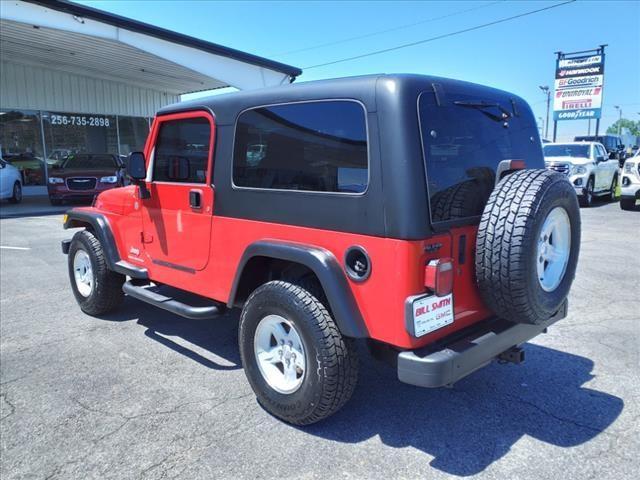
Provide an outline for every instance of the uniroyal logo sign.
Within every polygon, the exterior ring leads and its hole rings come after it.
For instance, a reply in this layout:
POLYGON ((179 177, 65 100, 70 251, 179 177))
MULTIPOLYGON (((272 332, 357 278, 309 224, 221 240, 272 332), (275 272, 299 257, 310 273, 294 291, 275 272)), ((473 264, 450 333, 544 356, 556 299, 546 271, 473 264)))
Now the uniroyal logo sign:
POLYGON ((600 95, 601 91, 602 91, 602 87, 595 87, 597 88, 577 89, 569 89, 558 91, 556 93, 556 98, 569 98, 574 97, 595 96, 600 95))

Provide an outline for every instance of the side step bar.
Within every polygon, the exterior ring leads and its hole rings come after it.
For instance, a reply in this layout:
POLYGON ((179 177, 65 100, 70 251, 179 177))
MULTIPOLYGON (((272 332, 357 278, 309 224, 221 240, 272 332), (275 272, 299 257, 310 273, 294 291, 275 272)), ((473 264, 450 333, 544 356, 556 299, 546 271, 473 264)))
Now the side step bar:
POLYGON ((218 305, 214 305, 203 307, 197 307, 186 304, 148 289, 142 286, 133 285, 129 280, 123 284, 122 290, 128 295, 142 301, 184 317, 197 320, 214 318, 224 312, 224 306, 218 305))

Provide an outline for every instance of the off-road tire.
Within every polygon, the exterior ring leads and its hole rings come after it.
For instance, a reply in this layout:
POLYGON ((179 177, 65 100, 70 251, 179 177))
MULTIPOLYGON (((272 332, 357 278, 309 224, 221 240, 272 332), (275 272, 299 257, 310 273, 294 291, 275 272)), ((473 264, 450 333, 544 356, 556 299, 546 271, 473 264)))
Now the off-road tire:
POLYGON ((566 298, 575 275, 580 245, 580 212, 573 186, 562 174, 546 170, 523 170, 508 175, 496 187, 491 195, 482 215, 477 235, 475 264, 478 287, 487 306, 499 316, 515 323, 537 324, 551 317, 559 309, 566 298), (543 290, 538 279, 536 264, 537 258, 537 244, 542 226, 550 211, 556 207, 563 207, 568 215, 571 229, 571 245, 565 272, 558 286, 550 292, 543 290))
POLYGON ((9 202, 13 204, 17 204, 21 202, 23 194, 22 193, 22 187, 19 181, 15 181, 12 191, 12 195, 9 199, 9 202))
POLYGON ((335 413, 349 400, 356 386, 358 374, 358 360, 354 341, 342 335, 324 304, 314 295, 300 286, 285 281, 275 280, 262 285, 251 294, 243 307, 239 324, 239 346, 243 366, 250 384, 260 404, 271 414, 289 423, 297 425, 308 425, 324 419, 335 413), (269 314, 281 315, 294 325, 304 344, 306 360, 306 370, 304 379, 299 389, 289 394, 282 394, 270 387, 260 372, 254 350, 254 335, 259 322, 269 314))
POLYGON ((445 189, 435 194, 430 201, 432 216, 432 221, 445 221, 474 216, 481 214, 480 206, 484 204, 489 193, 486 189, 484 183, 472 180, 468 180, 445 189))
POLYGON ((583 193, 579 200, 579 206, 588 208, 593 205, 594 195, 593 196, 594 186, 594 177, 589 177, 583 193))
POLYGON ((637 209, 635 205, 636 201, 634 198, 621 198, 620 201, 620 208, 623 210, 633 211, 637 209))
POLYGON ((75 297, 82 311, 93 316, 105 314, 114 310, 121 305, 124 297, 122 286, 126 279, 124 275, 116 273, 108 269, 103 249, 101 243, 91 231, 83 230, 73 235, 68 254, 68 268, 71 286, 75 297), (83 296, 79 291, 75 280, 73 264, 76 252, 80 249, 84 250, 89 256, 94 278, 94 288, 88 297, 83 296))

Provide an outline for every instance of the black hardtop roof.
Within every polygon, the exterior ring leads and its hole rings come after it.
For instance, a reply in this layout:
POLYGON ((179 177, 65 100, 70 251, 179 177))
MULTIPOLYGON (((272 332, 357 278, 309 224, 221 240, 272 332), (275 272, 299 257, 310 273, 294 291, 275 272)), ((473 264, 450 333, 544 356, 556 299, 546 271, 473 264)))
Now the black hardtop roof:
POLYGON ((157 114, 162 115, 186 111, 206 109, 213 112, 219 125, 230 124, 234 122, 238 113, 249 108, 276 104, 318 100, 323 99, 353 99, 361 101, 369 112, 376 111, 376 91, 394 101, 405 97, 408 91, 415 96, 416 92, 432 89, 435 83, 444 94, 449 90, 463 90, 475 95, 480 100, 485 96, 503 96, 516 101, 521 105, 526 103, 521 98, 508 92, 469 82, 441 77, 413 74, 374 74, 368 75, 305 82, 253 90, 247 90, 231 93, 200 98, 173 104, 162 108, 157 114), (381 82, 388 82, 388 88, 381 82))

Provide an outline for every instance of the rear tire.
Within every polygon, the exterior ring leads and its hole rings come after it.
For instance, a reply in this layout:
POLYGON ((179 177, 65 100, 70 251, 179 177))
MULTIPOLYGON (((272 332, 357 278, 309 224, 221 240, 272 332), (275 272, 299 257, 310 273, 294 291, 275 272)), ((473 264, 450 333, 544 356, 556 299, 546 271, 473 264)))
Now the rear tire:
POLYGON ((20 182, 17 180, 14 184, 12 192, 12 196, 9 198, 9 202, 15 204, 19 204, 22 200, 22 186, 20 182))
POLYGON ((250 296, 243 308, 239 325, 239 346, 244 370, 260 404, 271 414, 291 424, 306 425, 325 419, 340 409, 350 398, 357 382, 358 366, 357 354, 353 340, 342 336, 334 321, 321 301, 304 288, 285 281, 271 281, 257 288, 250 296), (294 373, 288 368, 296 368, 294 373))
POLYGON ((122 275, 109 270, 101 243, 92 232, 85 230, 76 233, 72 239, 68 254, 68 266, 70 281, 74 295, 82 311, 90 315, 101 315, 114 310, 122 303, 124 296, 122 286, 126 278, 122 275))
POLYGON ((580 213, 573 186, 561 173, 544 170, 522 170, 509 175, 500 182, 492 193, 481 218, 476 243, 476 266, 477 284, 485 302, 498 316, 516 323, 537 324, 548 319, 561 307, 567 296, 575 274, 580 246, 580 213))

